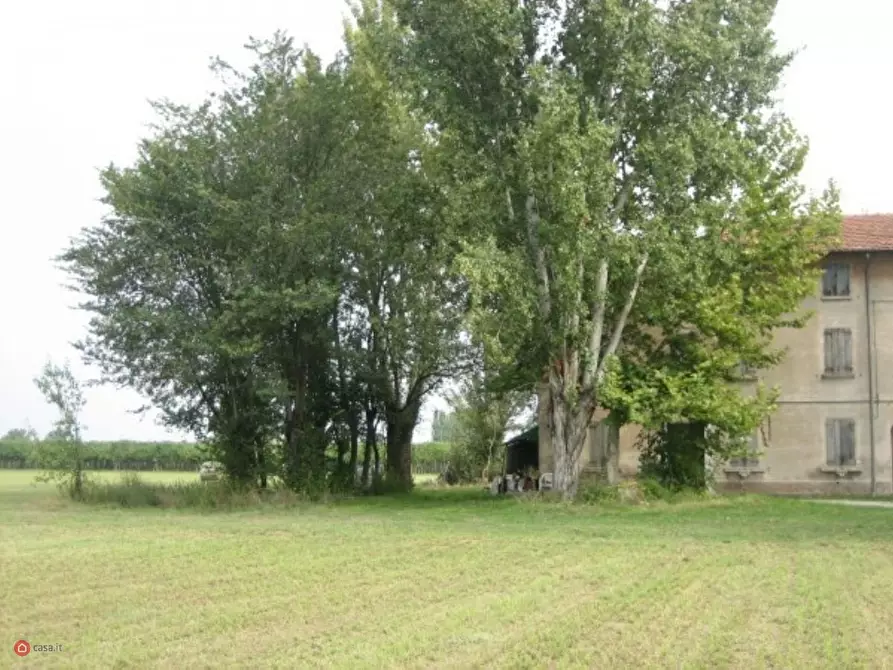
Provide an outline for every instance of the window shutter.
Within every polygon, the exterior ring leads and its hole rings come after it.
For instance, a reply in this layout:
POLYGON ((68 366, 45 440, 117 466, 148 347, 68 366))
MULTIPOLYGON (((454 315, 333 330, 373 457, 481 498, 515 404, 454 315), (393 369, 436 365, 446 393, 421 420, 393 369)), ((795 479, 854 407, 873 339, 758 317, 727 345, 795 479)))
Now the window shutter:
POLYGON ((852 333, 850 329, 834 328, 824 330, 824 346, 825 374, 832 374, 853 373, 852 341, 852 333))
POLYGON ((842 361, 842 371, 846 372, 850 372, 853 370, 852 357, 852 340, 850 331, 841 330, 839 333, 841 339, 842 361))
POLYGON ((828 297, 841 297, 850 295, 850 265, 845 263, 829 263, 825 268, 822 277, 822 295, 828 297))
POLYGON ((852 465, 855 461, 855 422, 852 420, 840 420, 840 463, 846 465, 852 465))
POLYGON ((832 373, 834 369, 833 364, 834 359, 833 354, 833 335, 830 330, 826 330, 824 334, 824 344, 825 366, 825 373, 832 373))
POLYGON ((746 460, 745 465, 749 467, 756 467, 759 463, 759 459, 757 455, 759 447, 758 433, 755 431, 751 436, 748 456, 746 460))
POLYGON ((850 285, 849 266, 845 265, 836 265, 836 296, 845 296, 849 295, 850 289, 850 285))
POLYGON ((837 465, 839 456, 839 425, 837 421, 829 418, 826 422, 826 463, 829 465, 837 465))

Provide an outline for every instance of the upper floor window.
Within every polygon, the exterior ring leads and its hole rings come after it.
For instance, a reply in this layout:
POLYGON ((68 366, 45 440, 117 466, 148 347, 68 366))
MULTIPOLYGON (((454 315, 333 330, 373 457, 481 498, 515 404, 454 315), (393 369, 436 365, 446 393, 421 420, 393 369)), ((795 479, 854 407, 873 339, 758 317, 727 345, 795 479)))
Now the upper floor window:
POLYGON ((849 264, 832 262, 827 264, 824 270, 822 282, 822 293, 823 297, 850 297, 850 276, 851 268, 849 264))
POLYGON ((828 466, 850 466, 856 464, 855 441, 855 421, 851 419, 827 419, 826 424, 826 462, 828 466))
POLYGON ((741 360, 736 369, 738 379, 743 380, 756 380, 758 373, 756 366, 751 363, 741 360))
POLYGON ((829 376, 851 376, 853 372, 852 341, 852 335, 851 330, 842 328, 834 328, 824 330, 824 375, 829 376))

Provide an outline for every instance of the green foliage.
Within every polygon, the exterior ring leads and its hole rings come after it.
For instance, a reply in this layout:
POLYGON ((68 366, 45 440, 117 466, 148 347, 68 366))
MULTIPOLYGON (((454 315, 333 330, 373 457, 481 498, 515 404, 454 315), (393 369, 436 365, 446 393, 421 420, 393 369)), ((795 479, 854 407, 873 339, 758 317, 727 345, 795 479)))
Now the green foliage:
POLYGON ((439 410, 435 410, 433 415, 432 424, 432 438, 434 442, 453 442, 458 435, 457 418, 455 412, 446 412, 439 410))
POLYGON ((436 438, 457 442, 455 457, 490 469, 515 406, 545 380, 557 488, 572 498, 589 417, 607 407, 615 424, 636 421, 650 429, 680 421, 709 423, 728 439, 748 432, 771 409, 775 391, 760 388, 752 398, 730 383, 738 362, 768 368, 784 353, 770 349, 775 329, 803 324, 803 315, 790 316, 815 284, 815 265, 838 230, 837 190, 807 200, 798 181, 807 145, 777 108, 774 92, 791 57, 777 51, 770 27, 775 3, 764 0, 504 2, 495 0, 354 2, 343 51, 329 65, 282 34, 248 45, 256 61, 245 73, 216 62, 224 89, 196 107, 158 102, 159 124, 131 167, 108 166, 101 177, 111 215, 85 232, 60 256, 92 319, 81 351, 107 381, 134 388, 160 409, 166 424, 195 433, 238 485, 264 487, 270 474, 305 492, 352 485, 362 432, 385 431, 387 476, 398 489, 412 487, 412 437, 424 399, 450 377, 468 381, 451 431, 438 419, 436 438), (331 475, 327 452, 334 444, 335 474, 331 475))
POLYGON ((494 369, 491 363, 492 357, 486 350, 483 355, 484 365, 482 370, 467 375, 459 389, 449 400, 452 407, 456 430, 454 447, 450 455, 450 464, 460 482, 488 481, 494 476, 503 472, 505 451, 504 444, 506 431, 521 427, 515 424, 515 419, 530 404, 531 396, 524 390, 509 391, 493 387, 488 372, 494 369))
POLYGON ((658 482, 661 486, 674 490, 688 489, 705 491, 709 483, 709 473, 706 467, 706 456, 723 453, 717 441, 706 434, 702 424, 677 424, 662 427, 658 430, 643 433, 640 439, 640 471, 643 476, 658 482))
POLYGON ((148 483, 134 473, 127 473, 117 482, 92 482, 85 488, 82 498, 84 502, 99 505, 132 508, 150 507, 207 510, 230 510, 252 508, 268 505, 288 507, 313 498, 302 497, 283 487, 274 487, 267 490, 248 489, 244 487, 223 482, 162 484, 148 483))
POLYGON ((10 429, 0 440, 1 441, 7 441, 31 443, 36 442, 40 439, 32 427, 25 429, 10 429))
POLYGON ((465 483, 478 482, 482 481, 482 466, 480 455, 468 441, 462 441, 452 444, 444 467, 440 473, 440 478, 446 483, 452 485, 465 483))
POLYGON ((36 385, 48 403, 54 406, 60 415, 53 425, 53 432, 57 441, 40 443, 37 449, 38 462, 44 471, 37 479, 43 481, 55 481, 73 497, 78 499, 82 495, 85 482, 83 445, 81 437, 82 427, 80 421, 80 414, 86 402, 80 384, 74 376, 68 364, 60 366, 47 362, 40 376, 34 380, 36 385))
MULTIPOLYGON (((200 463, 208 457, 207 448, 202 445, 191 443, 116 441, 109 442, 94 441, 83 441, 81 447, 82 459, 86 470, 159 470, 184 471, 197 469, 200 463)), ((0 468, 40 468, 40 449, 57 450, 62 446, 57 442, 46 441, 40 442, 26 442, 2 439, 0 443, 0 468)))
POLYGON ((834 185, 819 199, 807 199, 798 181, 807 146, 778 108, 774 93, 792 56, 777 51, 770 25, 775 3, 762 0, 679 2, 506 2, 395 0, 399 15, 410 31, 397 58, 418 81, 419 100, 450 157, 444 180, 454 199, 451 210, 465 233, 459 265, 470 284, 473 334, 505 355, 501 375, 513 384, 530 386, 547 378, 557 488, 573 497, 586 422, 596 407, 609 408, 620 423, 637 420, 652 428, 672 419, 709 420, 731 435, 753 423, 771 407, 771 389, 749 401, 727 383, 739 360, 767 367, 781 354, 770 349, 772 331, 797 322, 789 317, 814 287, 814 267, 838 232, 840 217, 834 185))
POLYGON ((428 443, 413 444, 412 449, 413 466, 414 472, 426 474, 439 473, 450 458, 450 454, 453 444, 445 442, 430 442, 428 443))
POLYGON ((603 482, 581 485, 578 501, 584 504, 603 505, 630 505, 664 503, 674 504, 707 500, 707 496, 702 488, 668 485, 642 471, 640 476, 635 479, 611 485, 603 482))
POLYGON ((356 16, 360 29, 347 25, 345 49, 329 66, 282 34, 249 44, 256 63, 245 73, 218 61, 213 68, 225 82, 222 90, 197 107, 156 103, 160 122, 131 167, 111 166, 101 174, 111 215, 82 234, 60 257, 92 317, 81 350, 107 381, 135 388, 160 410, 167 425, 193 432, 224 465, 232 481, 263 486, 268 474, 279 474, 292 488, 306 490, 350 480, 363 421, 386 424, 389 475, 411 486, 410 447, 422 402, 462 361, 458 330, 464 305, 462 284, 450 273, 455 246, 441 212, 443 196, 424 170, 435 159, 436 147, 425 141, 425 120, 413 114, 385 59, 385 46, 399 38, 400 28, 371 6, 356 16), (325 451, 337 445, 339 477, 329 478, 325 451))

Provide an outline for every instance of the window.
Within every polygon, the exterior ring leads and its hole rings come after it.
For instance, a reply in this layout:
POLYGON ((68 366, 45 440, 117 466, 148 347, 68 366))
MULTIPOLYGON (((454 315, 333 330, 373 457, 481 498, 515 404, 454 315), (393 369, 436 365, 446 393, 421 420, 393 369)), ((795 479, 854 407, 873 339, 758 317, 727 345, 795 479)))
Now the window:
POLYGON ((824 270, 822 284, 822 293, 823 297, 850 297, 850 265, 843 263, 829 263, 824 270))
POLYGON ((852 350, 852 334, 850 329, 835 328, 824 330, 824 375, 829 376, 849 376, 853 375, 852 350))
POLYGON ((742 441, 742 445, 745 449, 744 453, 729 460, 729 465, 734 468, 753 468, 759 466, 759 448, 758 433, 754 432, 750 437, 746 438, 742 441))
POLYGON ((739 379, 744 380, 752 380, 757 378, 757 368, 753 364, 743 361, 738 364, 736 372, 739 379))
POLYGON ((847 466, 856 464, 855 449, 855 421, 851 419, 827 419, 826 424, 826 449, 827 453, 826 460, 828 466, 847 466))

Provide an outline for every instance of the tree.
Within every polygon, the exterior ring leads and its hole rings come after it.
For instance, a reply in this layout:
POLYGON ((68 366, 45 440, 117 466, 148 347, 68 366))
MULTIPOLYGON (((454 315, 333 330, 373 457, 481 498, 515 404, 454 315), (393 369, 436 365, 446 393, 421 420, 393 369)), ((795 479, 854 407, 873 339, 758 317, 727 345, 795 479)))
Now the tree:
POLYGON ((86 402, 79 383, 71 371, 67 363, 60 367, 48 361, 39 377, 33 380, 49 404, 55 406, 59 413, 59 417, 53 424, 54 441, 45 443, 40 446, 39 455, 42 465, 46 472, 41 478, 45 480, 56 480, 67 489, 74 498, 82 497, 85 479, 84 472, 84 454, 80 414, 86 402))
POLYGON ((165 422, 209 439, 234 482, 264 484, 270 459, 291 488, 316 489, 328 478, 327 450, 335 445, 338 477, 355 470, 363 420, 368 444, 376 454, 376 426, 380 419, 386 426, 388 475, 403 487, 411 486, 411 440, 423 400, 461 361, 457 334, 464 305, 464 287, 449 271, 456 249, 447 238, 439 188, 425 174, 434 147, 425 147, 424 123, 410 113, 406 94, 391 86, 381 42, 392 40, 397 27, 374 14, 358 14, 359 29, 347 29, 348 49, 326 67, 311 51, 298 49, 284 33, 249 45, 257 60, 247 73, 218 62, 214 68, 226 82, 222 92, 194 108, 163 102, 155 105, 161 119, 154 136, 141 143, 139 160, 130 168, 109 167, 102 176, 112 214, 80 236, 61 257, 93 318, 81 350, 109 382, 136 388, 161 410, 165 422))
POLYGON ((112 214, 77 238, 61 257, 81 293, 90 297, 81 307, 92 314, 88 336, 80 347, 86 359, 99 367, 106 381, 135 388, 159 408, 166 423, 208 438, 235 483, 265 482, 270 446, 278 446, 283 477, 296 488, 324 475, 324 456, 334 383, 331 377, 331 317, 338 298, 338 259, 328 252, 338 231, 327 223, 318 195, 320 179, 328 174, 325 159, 340 140, 339 116, 330 114, 340 75, 323 72, 316 57, 296 50, 283 35, 270 42, 252 42, 258 63, 246 74, 236 73, 224 63, 214 65, 221 77, 236 76, 223 93, 194 108, 164 102, 154 105, 161 118, 154 137, 141 142, 139 159, 132 168, 109 167, 102 176, 112 214))
POLYGON ((458 430, 456 426, 457 418, 455 412, 446 412, 439 410, 435 410, 433 414, 432 423, 432 441, 437 442, 452 442, 456 438, 458 430))
POLYGON ((11 429, 0 439, 5 440, 27 442, 38 442, 39 440, 38 436, 34 429, 29 427, 28 429, 22 428, 11 429))
POLYGON ((403 32, 388 9, 369 2, 354 6, 355 28, 346 29, 345 75, 354 132, 341 164, 340 200, 335 209, 351 222, 351 241, 344 251, 344 293, 359 348, 354 358, 367 391, 367 443, 374 438, 374 421, 380 411, 385 426, 387 475, 394 487, 409 488, 412 484, 412 438, 424 399, 467 365, 465 349, 459 337, 465 309, 465 286, 452 267, 457 250, 443 192, 431 176, 439 159, 438 148, 429 140, 424 121, 411 106, 412 101, 400 81, 401 73, 388 62, 389 49, 402 40, 403 32))
MULTIPOLYGON (((508 391, 495 390, 488 386, 485 374, 479 371, 469 375, 462 383, 461 390, 449 399, 454 412, 450 415, 453 421, 455 448, 450 454, 461 455, 461 459, 466 465, 459 473, 461 478, 489 480, 494 475, 502 472, 502 448, 507 430, 518 428, 512 421, 530 404, 531 394, 522 390, 508 391)), ((451 455, 451 461, 461 460, 451 455)))
MULTIPOLYGON (((666 3, 655 0, 553 1, 458 0, 438 3, 394 0, 400 16, 411 32, 394 54, 417 80, 416 92, 442 150, 452 155, 449 185, 467 236, 462 266, 471 285, 477 330, 515 349, 513 372, 527 383, 543 380, 555 463, 555 487, 571 499, 578 488, 584 439, 596 408, 614 405, 631 416, 638 386, 625 361, 645 363, 659 344, 641 349, 627 326, 673 335, 680 320, 705 343, 726 315, 793 309, 804 295, 799 274, 822 254, 822 244, 838 222, 833 193, 821 202, 804 203, 796 181, 805 145, 776 107, 773 94, 791 55, 777 53, 770 26, 775 0, 692 0, 666 3), (776 304, 767 309, 755 293, 719 309, 704 295, 735 295, 739 277, 720 271, 722 264, 752 252, 757 243, 771 252, 754 263, 779 286, 776 304), (790 229, 796 230, 794 258, 780 262, 790 229), (645 308, 665 303, 667 308, 651 315, 645 308), (670 311, 693 301, 695 310, 670 311)), ((737 328, 737 348, 743 352, 760 348, 764 318, 759 329, 737 328)), ((700 385, 699 371, 685 370, 679 377, 700 385)), ((652 379, 678 376, 664 367, 652 379)))

